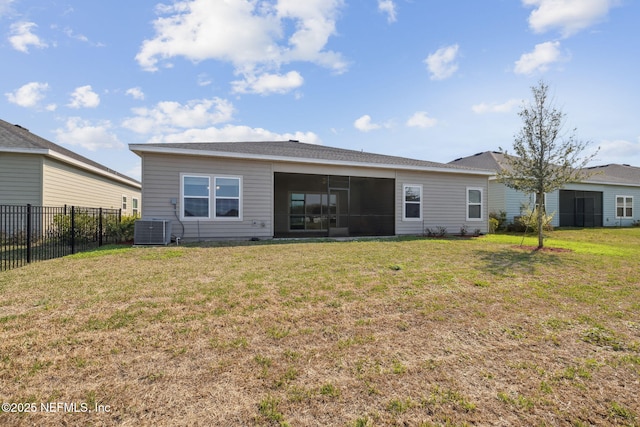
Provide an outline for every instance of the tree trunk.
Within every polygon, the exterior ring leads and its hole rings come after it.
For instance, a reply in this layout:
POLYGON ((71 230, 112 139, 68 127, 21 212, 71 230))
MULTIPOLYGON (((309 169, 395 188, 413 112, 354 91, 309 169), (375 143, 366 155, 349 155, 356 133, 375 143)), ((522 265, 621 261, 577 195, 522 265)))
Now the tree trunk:
POLYGON ((545 213, 544 204, 543 199, 544 201, 544 193, 538 193, 537 196, 538 203, 537 206, 537 217, 538 239, 538 249, 543 248, 543 220, 545 213))

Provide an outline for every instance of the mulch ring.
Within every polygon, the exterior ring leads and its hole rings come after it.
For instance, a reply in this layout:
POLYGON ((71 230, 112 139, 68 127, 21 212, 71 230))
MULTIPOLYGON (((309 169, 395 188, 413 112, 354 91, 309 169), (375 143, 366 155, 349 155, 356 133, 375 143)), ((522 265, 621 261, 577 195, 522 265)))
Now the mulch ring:
POLYGON ((545 247, 539 248, 536 246, 514 245, 516 246, 512 246, 513 248, 518 249, 531 251, 544 252, 553 253, 574 252, 572 251, 574 250, 565 248, 545 247))

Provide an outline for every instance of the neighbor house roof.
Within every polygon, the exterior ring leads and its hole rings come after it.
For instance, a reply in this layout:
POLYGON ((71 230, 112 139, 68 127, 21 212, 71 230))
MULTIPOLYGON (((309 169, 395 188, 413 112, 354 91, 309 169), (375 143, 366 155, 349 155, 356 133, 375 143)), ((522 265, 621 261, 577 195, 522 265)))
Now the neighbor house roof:
POLYGON ((488 170, 464 166, 447 164, 401 157, 377 154, 361 151, 337 148, 314 144, 302 143, 298 141, 288 141, 269 141, 185 143, 130 144, 130 149, 139 155, 146 152, 153 153, 164 153, 220 157, 303 163, 341 165, 365 167, 436 171, 450 173, 464 173, 490 176, 492 172, 488 170))
MULTIPOLYGON (((625 185, 640 186, 640 168, 628 165, 610 164, 608 165, 589 167, 583 169, 588 176, 583 182, 588 183, 593 183, 617 185, 625 185)), ((508 155, 499 152, 491 151, 486 151, 470 156, 456 159, 448 164, 486 169, 490 169, 496 172, 508 166, 506 159, 508 155)))
POLYGON ((485 151, 466 157, 462 157, 448 163, 451 165, 456 165, 476 168, 487 169, 494 171, 503 170, 506 164, 505 159, 506 155, 502 153, 494 151, 485 151))
POLYGON ((39 154, 52 157, 56 159, 110 178, 140 188, 140 182, 98 163, 32 133, 27 128, 0 120, 0 152, 4 152, 30 154, 39 154))
POLYGON ((605 181, 605 182, 613 180, 616 182, 640 186, 640 168, 625 164, 606 164, 608 165, 603 165, 585 168, 587 172, 593 173, 589 180, 594 182, 605 181))

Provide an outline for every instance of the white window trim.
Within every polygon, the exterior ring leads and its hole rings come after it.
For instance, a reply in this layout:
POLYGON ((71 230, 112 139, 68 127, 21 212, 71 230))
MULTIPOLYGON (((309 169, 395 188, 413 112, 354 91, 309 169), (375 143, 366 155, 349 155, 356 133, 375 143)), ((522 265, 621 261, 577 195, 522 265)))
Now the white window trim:
MULTIPOLYGON (((536 193, 532 193, 530 199, 530 207, 536 208, 537 206, 536 199, 537 195, 536 193)), ((547 210, 547 205, 548 207, 547 200, 547 193, 544 193, 543 196, 543 205, 545 208, 545 213, 547 210)))
POLYGON ((634 200, 633 196, 623 195, 616 195, 615 198, 615 218, 618 219, 630 219, 634 218, 634 200), (618 211, 617 213, 618 205, 618 198, 622 198, 623 200, 623 216, 618 216, 618 211), (627 216, 626 214, 627 208, 627 199, 631 199, 631 216, 627 216))
POLYGON ((131 208, 132 215, 138 215, 139 217, 140 211, 140 203, 139 198, 135 197, 132 197, 131 200, 131 208))
POLYGON ((127 212, 128 212, 129 201, 129 197, 127 195, 123 194, 121 196, 121 207, 122 211, 127 212))
MULTIPOLYGON (((210 188, 210 199, 213 199, 213 218, 217 221, 242 221, 243 213, 243 181, 241 176, 210 176, 214 184, 214 188, 212 192, 210 188), (216 194, 215 187, 217 179, 233 179, 238 180, 239 189, 238 202, 238 217, 218 217, 216 213, 217 211, 217 206, 216 206, 218 198, 216 194)), ((232 197, 219 197, 225 199, 229 199, 232 197)), ((210 207, 211 210, 211 204, 210 207)))
MULTIPOLYGON (((423 190, 423 184, 416 184, 404 183, 402 189, 402 221, 422 221, 423 217, 423 201, 424 197, 423 190), (410 217, 412 218, 406 218, 406 207, 407 203, 406 198, 406 187, 418 187, 420 190, 419 215, 420 216, 416 218, 410 217)), ((408 202, 411 203, 417 203, 415 202, 408 202)))
POLYGON ((180 219, 186 221, 194 221, 211 220, 211 176, 206 174, 186 173, 180 173, 180 219), (184 179, 188 177, 207 178, 209 179, 209 193, 208 197, 209 203, 208 208, 208 212, 206 217, 192 217, 184 215, 184 179))
POLYGON ((465 211, 466 221, 484 221, 484 189, 480 187, 466 187, 466 200, 465 211), (469 208, 471 205, 469 198, 469 192, 473 190, 480 192, 480 203, 473 203, 474 206, 480 205, 480 218, 469 218, 469 208))
MULTIPOLYGON (((237 222, 243 220, 243 176, 216 175, 192 173, 180 173, 180 219, 184 221, 225 221, 223 222, 233 221, 237 222), (184 215, 184 178, 186 177, 208 178, 209 182, 209 189, 208 198, 209 202, 208 207, 208 213, 206 217, 188 217, 184 215), (217 200, 215 188, 216 179, 236 179, 239 183, 239 192, 238 217, 220 217, 216 216, 216 206, 217 200)), ((224 199, 229 197, 220 197, 224 199)))

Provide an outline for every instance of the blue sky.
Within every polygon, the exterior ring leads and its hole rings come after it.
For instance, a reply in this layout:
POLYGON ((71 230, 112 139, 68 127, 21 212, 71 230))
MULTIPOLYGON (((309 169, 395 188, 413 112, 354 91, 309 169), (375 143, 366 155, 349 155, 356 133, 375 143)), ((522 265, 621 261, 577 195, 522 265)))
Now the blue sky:
POLYGON ((510 149, 521 122, 517 114, 524 101, 531 99, 531 87, 542 79, 550 85, 556 106, 566 114, 565 130, 601 149, 593 164, 624 163, 640 166, 640 2, 632 0, 211 0, 168 1, 0 0, 0 117, 134 178, 140 178, 140 159, 128 150, 129 143, 298 139, 303 142, 443 162, 487 150, 510 149))

